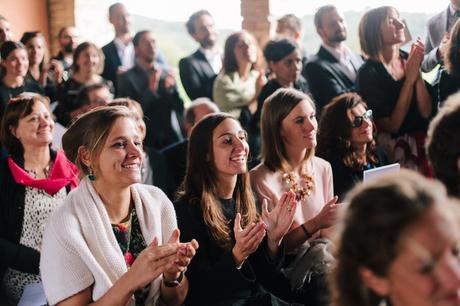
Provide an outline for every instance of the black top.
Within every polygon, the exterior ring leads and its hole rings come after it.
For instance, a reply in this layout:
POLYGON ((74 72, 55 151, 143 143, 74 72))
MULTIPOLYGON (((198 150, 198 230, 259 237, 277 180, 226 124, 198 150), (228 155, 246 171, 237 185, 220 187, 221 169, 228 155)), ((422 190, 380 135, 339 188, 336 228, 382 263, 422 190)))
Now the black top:
POLYGON ((165 72, 162 71, 157 92, 153 92, 149 90, 149 72, 137 65, 132 68, 118 77, 118 97, 128 97, 139 102, 144 112, 146 128, 146 133, 145 144, 160 150, 165 147, 181 139, 182 135, 179 135, 173 127, 171 119, 174 112, 178 122, 182 124, 183 120, 184 104, 179 94, 176 86, 167 89, 164 85, 165 72))
POLYGON ((153 185, 158 187, 171 199, 173 199, 173 194, 175 190, 174 182, 164 155, 160 151, 148 146, 143 146, 144 151, 148 155, 151 169, 153 174, 153 185))
POLYGON ((173 178, 173 192, 175 192, 180 186, 185 176, 186 168, 187 156, 188 140, 186 139, 175 143, 164 148, 161 152, 164 157, 166 161, 168 170, 173 178))
POLYGON ((381 149, 377 148, 376 153, 378 161, 376 164, 370 162, 359 171, 354 170, 346 166, 341 159, 339 159, 337 155, 336 158, 331 159, 327 159, 331 164, 332 169, 333 173, 333 178, 334 194, 338 195, 340 201, 342 201, 347 192, 351 190, 355 185, 363 180, 363 171, 366 170, 386 165, 388 162, 387 158, 385 154, 381 149))
MULTIPOLYGON (((324 106, 328 103, 335 97, 345 92, 355 91, 355 81, 350 75, 346 67, 333 56, 328 50, 321 46, 316 55, 308 59, 308 63, 304 66, 303 75, 307 80, 310 86, 313 97, 317 107, 317 113, 319 114, 324 106)), ((362 59, 358 54, 350 53, 351 64, 356 73, 363 63, 362 59)))
MULTIPOLYGON (((358 72, 357 82, 358 92, 367 103, 368 107, 373 110, 374 119, 378 119, 391 116, 392 111, 395 107, 401 91, 405 78, 398 80, 394 80, 384 67, 382 63, 368 59, 358 72)), ((400 136, 407 133, 416 132, 426 132, 428 126, 429 120, 423 118, 418 110, 416 96, 414 92, 408 112, 402 123, 398 132, 392 136, 400 136)), ((407 59, 408 55, 405 51, 400 51, 400 55, 403 59, 407 59)), ((426 84, 427 88, 430 85, 426 84)))
POLYGON ((15 97, 24 92, 30 92, 37 93, 43 95, 44 92, 40 85, 36 82, 31 80, 25 80, 22 86, 17 87, 13 88, 12 87, 8 87, 2 82, 0 82, 0 118, 2 117, 7 104, 10 99, 11 98, 15 97))
POLYGON ((183 86, 187 94, 191 100, 201 97, 207 97, 212 100, 213 83, 217 76, 203 53, 199 49, 195 52, 187 57, 180 60, 179 65, 180 78, 183 86))
POLYGON ((442 69, 440 73, 440 78, 438 88, 438 101, 439 107, 441 107, 447 98, 451 95, 455 93, 460 90, 460 77, 449 74, 446 69, 442 69))
MULTIPOLYGON (((275 261, 270 260, 267 254, 267 246, 265 238, 257 250, 245 261, 240 270, 236 267, 231 250, 227 250, 218 245, 212 236, 204 222, 200 203, 190 201, 183 197, 174 203, 178 222, 178 226, 181 232, 181 240, 186 241, 196 239, 200 246, 195 256, 191 262, 186 273, 190 286, 189 292, 184 305, 198 305, 202 306, 211 305, 284 305, 281 301, 264 290, 260 283, 270 282, 274 274, 278 272, 284 257, 284 251, 280 251, 279 258, 275 261)), ((236 214, 234 200, 220 200, 225 217, 229 220, 229 227, 232 232, 230 237, 234 237, 233 230, 233 220, 236 214)))

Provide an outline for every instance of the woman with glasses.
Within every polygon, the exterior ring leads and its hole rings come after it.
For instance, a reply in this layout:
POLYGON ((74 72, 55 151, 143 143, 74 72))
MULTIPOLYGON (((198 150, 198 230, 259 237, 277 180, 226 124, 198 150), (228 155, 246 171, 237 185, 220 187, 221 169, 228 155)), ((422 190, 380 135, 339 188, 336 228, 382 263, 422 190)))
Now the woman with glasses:
POLYGON ((367 59, 365 63, 358 72, 357 81, 358 92, 373 111, 374 118, 379 129, 378 142, 386 152, 390 160, 399 162, 403 166, 417 170, 426 175, 431 174, 425 154, 424 145, 428 123, 433 113, 432 100, 426 85, 421 76, 420 68, 424 55, 424 44, 419 40, 413 43, 409 54, 399 49, 406 40, 404 32, 405 25, 396 9, 388 6, 382 6, 368 11, 360 20, 359 33, 361 48, 367 59))
POLYGON ((382 150, 377 148, 374 140, 375 128, 372 116, 372 110, 368 109, 366 104, 357 93, 345 93, 335 98, 323 108, 319 127, 317 155, 330 162, 332 167, 333 172, 334 192, 342 199, 346 192, 363 179, 363 171, 386 164, 386 158, 382 150))

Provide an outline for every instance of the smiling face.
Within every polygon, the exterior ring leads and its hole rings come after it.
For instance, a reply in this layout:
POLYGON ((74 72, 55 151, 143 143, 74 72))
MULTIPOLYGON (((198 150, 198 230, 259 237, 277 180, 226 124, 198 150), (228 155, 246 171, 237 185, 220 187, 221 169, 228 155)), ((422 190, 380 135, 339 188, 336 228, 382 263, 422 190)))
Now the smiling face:
POLYGON ((195 22, 195 27, 194 32, 191 36, 204 48, 212 48, 215 44, 217 40, 217 32, 213 18, 207 14, 202 14, 195 22))
POLYGON ((440 205, 436 205, 428 211, 422 219, 408 230, 403 238, 398 255, 389 268, 388 274, 384 279, 385 285, 382 293, 388 296, 393 306, 407 306, 411 305, 424 306, 456 306, 460 304, 460 283, 459 230, 458 225, 453 216, 442 209, 440 205))
POLYGON ((394 9, 390 9, 386 18, 382 24, 381 29, 383 44, 387 44, 391 45, 395 44, 399 44, 405 41, 405 35, 404 30, 405 26, 397 11, 394 9))
POLYGON ((17 48, 9 53, 6 59, 1 61, 1 65, 5 68, 7 74, 13 77, 24 77, 27 73, 29 62, 26 50, 21 48, 17 48))
MULTIPOLYGON (((373 140, 373 126, 371 118, 364 118, 360 127, 351 127, 351 141, 352 145, 361 145, 369 143, 373 140)), ((351 124, 356 117, 362 117, 366 111, 365 107, 361 104, 358 105, 351 109, 347 109, 347 115, 351 124)))
POLYGON ((40 64, 43 60, 45 55, 45 43, 43 38, 39 36, 35 36, 37 37, 32 38, 27 41, 26 46, 27 51, 30 65, 40 64))
POLYGON ((84 50, 80 53, 77 59, 78 71, 78 72, 87 73, 97 73, 97 70, 100 64, 100 59, 98 50, 93 46, 90 45, 84 50))
POLYGON ((281 122, 281 135, 285 148, 306 149, 311 149, 316 147, 316 136, 318 124, 315 116, 315 112, 311 104, 306 100, 301 100, 281 122))
POLYGON ((137 183, 141 181, 141 165, 143 160, 142 147, 142 138, 133 119, 126 117, 119 117, 114 123, 99 155, 97 162, 96 180, 98 185, 103 185, 117 187, 128 187, 132 184, 137 183))
POLYGON ((285 57, 280 60, 276 62, 269 62, 270 69, 276 76, 276 80, 283 86, 288 86, 293 83, 299 78, 302 68, 302 58, 299 49, 295 49, 294 51, 285 57))
POLYGON ((324 14, 323 19, 322 17, 321 27, 317 29, 318 33, 321 37, 325 44, 330 45, 336 44, 346 40, 347 36, 347 27, 346 23, 342 14, 337 11, 338 10, 333 9, 324 14))
POLYGON ((19 119, 17 127, 12 130, 13 135, 18 138, 24 148, 48 146, 53 141, 54 122, 47 107, 42 102, 35 102, 32 108, 32 112, 28 115, 20 119, 19 119))
POLYGON ((247 142, 247 134, 242 128, 238 121, 230 118, 227 118, 220 123, 214 130, 212 138, 212 146, 215 170, 219 179, 223 178, 225 176, 235 176, 247 171, 247 160, 249 152, 249 146, 247 142))

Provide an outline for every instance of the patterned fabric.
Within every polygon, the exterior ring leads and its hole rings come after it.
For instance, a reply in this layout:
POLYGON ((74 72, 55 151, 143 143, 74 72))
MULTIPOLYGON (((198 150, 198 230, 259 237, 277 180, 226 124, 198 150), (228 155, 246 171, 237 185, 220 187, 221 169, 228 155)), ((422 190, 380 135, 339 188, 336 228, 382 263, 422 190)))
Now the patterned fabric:
MULTIPOLYGON (((23 224, 19 243, 39 251, 41 248, 43 231, 49 216, 59 205, 63 203, 67 193, 65 188, 63 188, 52 196, 47 193, 43 190, 37 188, 25 187, 25 200, 23 224)), ((9 299, 18 302, 26 285, 41 282, 40 276, 23 272, 9 268, 6 272, 3 279, 4 289, 9 299)), ((33 177, 36 177, 34 172, 31 171, 27 173, 33 177)))
MULTIPOLYGON (((112 224, 112 228, 117 241, 124 256, 126 264, 128 268, 132 265, 135 260, 139 255, 147 246, 144 238, 143 238, 138 218, 137 217, 135 209, 132 209, 130 218, 128 221, 118 224, 112 224)), ((134 295, 136 300, 136 305, 143 305, 147 297, 149 290, 149 286, 147 286, 142 289, 136 291, 134 295)))

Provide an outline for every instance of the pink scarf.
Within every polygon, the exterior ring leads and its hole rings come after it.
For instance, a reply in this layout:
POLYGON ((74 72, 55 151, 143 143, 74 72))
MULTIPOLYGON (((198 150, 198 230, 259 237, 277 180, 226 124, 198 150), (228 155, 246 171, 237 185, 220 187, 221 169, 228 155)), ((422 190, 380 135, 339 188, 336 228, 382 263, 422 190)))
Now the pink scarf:
POLYGON ((70 189, 75 188, 79 183, 77 167, 67 159, 63 152, 57 150, 56 157, 49 175, 47 179, 35 179, 32 177, 23 169, 14 162, 11 156, 8 157, 8 162, 10 170, 14 178, 15 182, 22 185, 40 189, 42 189, 47 193, 51 195, 55 194, 64 187, 70 184, 70 189))

